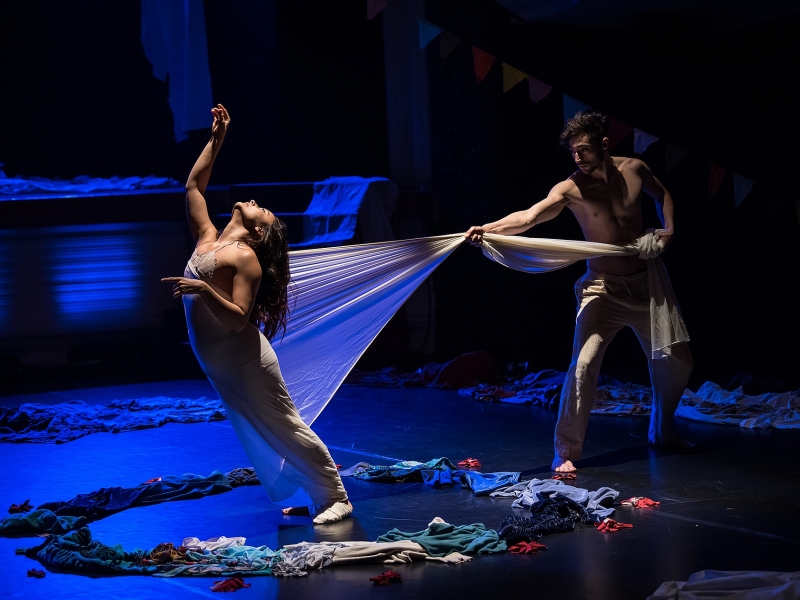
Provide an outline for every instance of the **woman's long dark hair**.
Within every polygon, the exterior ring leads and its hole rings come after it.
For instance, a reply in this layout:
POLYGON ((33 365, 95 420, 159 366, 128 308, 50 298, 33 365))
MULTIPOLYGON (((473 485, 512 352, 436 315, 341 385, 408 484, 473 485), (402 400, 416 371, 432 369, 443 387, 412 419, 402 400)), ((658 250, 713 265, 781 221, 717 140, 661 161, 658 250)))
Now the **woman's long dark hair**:
POLYGON ((279 330, 285 331, 287 319, 289 314, 288 291, 290 281, 289 252, 286 224, 276 218, 270 227, 264 227, 261 236, 257 239, 250 237, 246 239, 246 244, 254 250, 262 270, 262 275, 251 317, 256 326, 263 327, 264 336, 271 340, 279 330))

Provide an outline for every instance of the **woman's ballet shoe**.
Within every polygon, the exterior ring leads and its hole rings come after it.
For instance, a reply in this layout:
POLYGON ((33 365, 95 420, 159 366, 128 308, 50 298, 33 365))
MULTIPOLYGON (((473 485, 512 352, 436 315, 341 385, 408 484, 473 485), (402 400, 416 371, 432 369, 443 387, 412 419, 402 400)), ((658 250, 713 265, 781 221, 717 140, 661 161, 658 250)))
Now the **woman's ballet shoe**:
POLYGON ((325 510, 318 514, 313 520, 313 524, 326 524, 340 521, 352 515, 353 509, 352 504, 349 502, 336 502, 325 510))

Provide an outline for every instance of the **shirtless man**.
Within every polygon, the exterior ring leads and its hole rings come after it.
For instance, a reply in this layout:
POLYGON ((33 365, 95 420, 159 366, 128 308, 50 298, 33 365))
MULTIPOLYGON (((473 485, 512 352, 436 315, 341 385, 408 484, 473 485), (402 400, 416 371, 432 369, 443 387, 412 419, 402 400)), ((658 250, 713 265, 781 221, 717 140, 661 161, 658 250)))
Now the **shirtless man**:
MULTIPOLYGON (((619 257, 600 257, 589 260, 587 273, 577 282, 575 288, 578 305, 572 360, 563 386, 555 435, 555 457, 551 468, 558 473, 575 472, 574 461, 580 457, 590 413, 595 397, 601 362, 606 349, 616 333, 624 326, 632 327, 647 356, 653 392, 653 405, 648 439, 651 444, 668 446, 678 449, 690 449, 692 445, 676 436, 673 427, 673 416, 686 385, 693 363, 687 344, 681 343, 670 348, 670 356, 652 359, 647 262, 637 256, 619 257)), ((579 169, 570 177, 554 186, 546 198, 526 210, 515 212, 497 221, 468 229, 464 237, 473 244, 480 244, 484 233, 516 235, 555 217, 566 207, 575 215, 587 241, 624 245, 634 242, 644 231, 641 207, 641 191, 653 197, 664 228, 654 234, 666 244, 674 234, 674 205, 670 194, 641 160, 610 155, 608 151, 608 118, 599 113, 577 113, 567 122, 560 138, 561 145, 570 151, 579 169)))

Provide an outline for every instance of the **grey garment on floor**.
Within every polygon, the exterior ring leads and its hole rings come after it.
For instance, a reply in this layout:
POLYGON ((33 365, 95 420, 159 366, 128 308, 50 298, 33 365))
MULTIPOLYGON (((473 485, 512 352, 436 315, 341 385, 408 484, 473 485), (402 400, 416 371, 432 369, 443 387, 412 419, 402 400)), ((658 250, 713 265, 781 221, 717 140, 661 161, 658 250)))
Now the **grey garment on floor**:
POLYGON ((614 501, 618 496, 620 492, 608 487, 602 487, 595 491, 591 491, 573 486, 565 485, 563 481, 550 479, 544 480, 535 479, 504 488, 492 493, 491 497, 517 497, 512 504, 512 508, 529 508, 544 497, 558 495, 567 497, 585 507, 590 515, 600 520, 609 517, 614 514, 615 510, 612 506, 614 501))
POLYGON ((800 597, 800 572, 742 571, 726 571, 704 570, 691 575, 686 582, 669 581, 662 584, 647 600, 702 600, 723 598, 727 600, 795 600, 800 597))
POLYGON ((342 544, 332 543, 314 543, 302 542, 297 544, 288 545, 284 547, 283 561, 273 567, 272 575, 280 577, 295 576, 305 576, 309 570, 321 569, 333 563, 333 552, 342 544))

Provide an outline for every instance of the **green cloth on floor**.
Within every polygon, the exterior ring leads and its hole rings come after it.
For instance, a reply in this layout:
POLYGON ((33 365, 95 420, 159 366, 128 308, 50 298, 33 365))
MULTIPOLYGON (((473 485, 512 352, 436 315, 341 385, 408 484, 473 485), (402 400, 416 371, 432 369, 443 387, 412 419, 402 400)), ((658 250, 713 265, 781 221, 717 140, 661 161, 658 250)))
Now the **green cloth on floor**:
POLYGON ((485 527, 482 523, 458 526, 447 523, 437 518, 424 530, 411 533, 403 532, 395 528, 378 538, 376 542, 393 542, 403 540, 408 540, 418 543, 432 556, 438 557, 445 556, 451 552, 489 554, 507 552, 507 546, 505 541, 500 539, 496 531, 485 527))
POLYGON ((49 510, 41 509, 25 515, 12 515, 0 521, 0 536, 23 535, 30 535, 34 533, 42 533, 61 534, 83 526, 88 522, 85 516, 59 516, 49 510))

